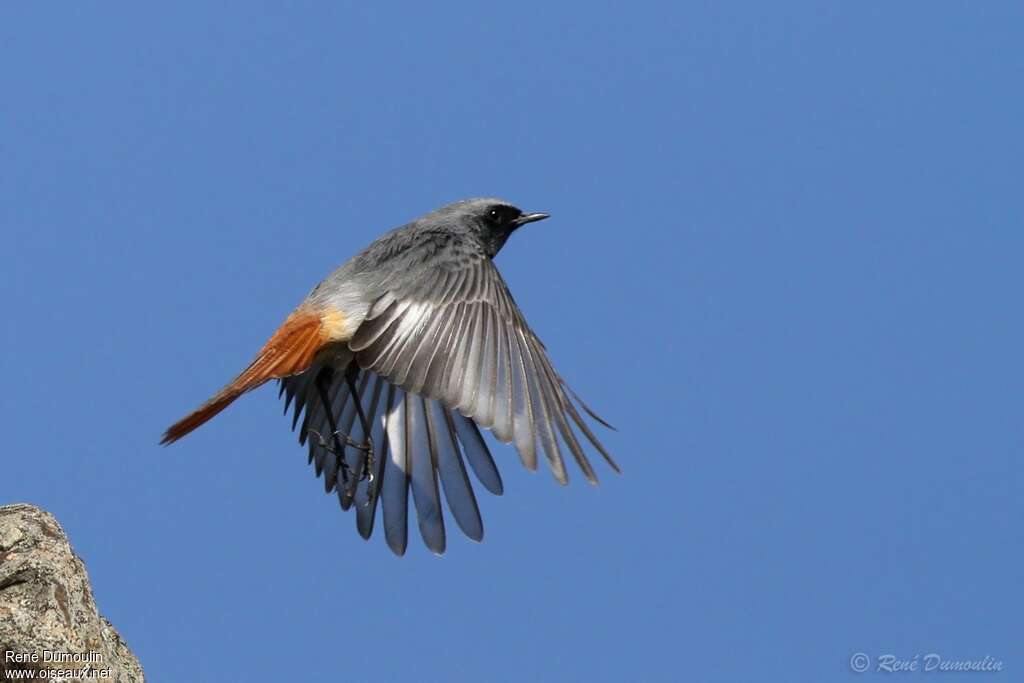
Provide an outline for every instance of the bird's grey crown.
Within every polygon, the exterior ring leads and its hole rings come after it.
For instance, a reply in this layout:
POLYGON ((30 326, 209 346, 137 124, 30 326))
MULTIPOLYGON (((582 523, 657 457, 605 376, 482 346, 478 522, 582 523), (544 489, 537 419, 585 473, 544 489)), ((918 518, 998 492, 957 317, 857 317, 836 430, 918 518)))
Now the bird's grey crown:
POLYGON ((452 216, 459 216, 480 217, 488 210, 495 205, 504 206, 514 206, 509 202, 500 198, 490 197, 476 197, 453 202, 426 214, 418 220, 427 220, 437 216, 443 220, 452 216))

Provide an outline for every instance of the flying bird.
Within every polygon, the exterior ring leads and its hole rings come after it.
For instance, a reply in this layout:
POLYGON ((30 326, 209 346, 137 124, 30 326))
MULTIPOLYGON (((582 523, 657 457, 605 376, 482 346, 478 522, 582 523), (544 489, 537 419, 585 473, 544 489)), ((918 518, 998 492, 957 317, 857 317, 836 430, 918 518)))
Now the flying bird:
POLYGON ((285 320, 246 369, 199 408, 167 429, 160 443, 172 444, 219 413, 240 396, 272 380, 279 380, 286 411, 293 405, 293 425, 328 493, 335 492, 344 511, 354 506, 358 533, 369 539, 380 503, 386 543, 399 556, 407 547, 410 488, 421 537, 429 550, 441 555, 447 547, 440 488, 457 525, 469 539, 483 540, 483 524, 465 463, 488 492, 502 494, 502 478, 479 429, 489 429, 500 442, 514 444, 524 466, 535 471, 541 453, 558 482, 568 483, 564 459, 570 454, 591 484, 598 479, 580 442, 586 440, 617 473, 619 468, 583 418, 581 411, 606 427, 612 427, 584 405, 553 368, 543 344, 528 325, 493 261, 511 234, 524 225, 550 217, 544 213, 527 213, 500 199, 476 198, 452 203, 385 234, 324 279, 285 320))

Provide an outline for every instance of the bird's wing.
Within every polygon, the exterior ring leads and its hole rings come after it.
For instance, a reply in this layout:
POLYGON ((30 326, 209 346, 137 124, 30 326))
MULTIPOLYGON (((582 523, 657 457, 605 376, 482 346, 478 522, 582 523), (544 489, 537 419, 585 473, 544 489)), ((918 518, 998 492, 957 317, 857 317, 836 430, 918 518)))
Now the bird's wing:
MULTIPOLYGON (((585 412, 606 425, 571 392, 549 362, 544 346, 528 326, 491 259, 478 257, 439 267, 407 284, 394 286, 371 306, 367 316, 348 343, 360 367, 375 373, 405 393, 415 403, 416 396, 439 402, 449 415, 469 417, 477 425, 491 430, 500 441, 514 443, 525 467, 536 470, 538 442, 555 477, 562 483, 568 481, 562 455, 562 444, 567 447, 589 481, 596 482, 596 476, 574 431, 578 429, 617 471, 616 464, 583 419, 573 400, 585 412)), ((414 426, 416 411, 409 409, 404 418, 414 426)))
MULTIPOLYGON (((371 307, 367 317, 343 350, 340 343, 305 372, 283 379, 281 390, 286 397, 285 410, 294 405, 293 429, 300 424, 300 442, 308 443, 309 457, 328 492, 335 491, 344 510, 355 504, 357 529, 365 539, 372 534, 379 500, 386 542, 400 556, 407 548, 410 489, 423 542, 435 553, 445 552, 446 538, 440 500, 442 491, 456 524, 472 539, 481 541, 484 528, 468 474, 469 470, 491 493, 502 493, 501 477, 477 425, 491 429, 500 440, 514 442, 527 468, 537 468, 537 440, 559 482, 567 481, 559 436, 591 482, 597 479, 573 429, 578 429, 618 469, 572 402, 575 397, 554 370, 539 339, 529 329, 496 268, 489 259, 479 259, 455 268, 441 269, 405 289, 393 287, 371 307), (369 473, 366 451, 351 445, 365 442, 357 402, 370 428, 375 457, 369 473), (343 442, 340 455, 332 439, 332 420, 343 442), (378 495, 369 495, 372 481, 378 495)), ((582 410, 601 420, 580 403, 582 410)))
POLYGON ((366 539, 372 534, 378 501, 382 506, 385 538, 390 548, 398 555, 404 554, 408 541, 407 525, 410 488, 421 534, 428 548, 439 555, 445 551, 446 539, 440 500, 441 489, 458 527, 472 540, 482 541, 483 525, 465 462, 486 489, 499 496, 503 490, 501 478, 486 444, 474 422, 436 401, 408 393, 372 371, 354 369, 355 400, 343 371, 329 367, 309 371, 282 381, 282 391, 286 396, 285 410, 294 402, 293 428, 301 415, 300 442, 308 442, 309 457, 328 492, 335 491, 344 510, 355 504, 357 530, 366 539), (347 444, 364 444, 364 434, 356 407, 357 400, 370 427, 374 456, 372 472, 367 472, 367 451, 347 444), (343 450, 339 458, 331 438, 331 422, 316 384, 319 373, 327 373, 322 377, 331 415, 342 439, 343 450), (371 481, 378 495, 370 495, 371 481), (342 472, 342 459, 348 472, 342 472))

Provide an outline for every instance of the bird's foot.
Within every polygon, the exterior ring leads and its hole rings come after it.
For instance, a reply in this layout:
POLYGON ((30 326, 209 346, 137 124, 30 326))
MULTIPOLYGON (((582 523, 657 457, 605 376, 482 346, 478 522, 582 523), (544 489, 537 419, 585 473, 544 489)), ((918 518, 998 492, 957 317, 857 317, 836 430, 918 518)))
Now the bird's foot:
POLYGON ((368 482, 367 491, 367 501, 364 505, 368 504, 376 497, 377 491, 375 472, 375 450, 372 438, 368 437, 361 443, 356 441, 349 436, 338 431, 331 434, 331 441, 316 431, 310 429, 310 434, 316 438, 320 447, 330 453, 336 458, 338 469, 342 476, 342 481, 345 486, 347 496, 354 496, 354 490, 356 483, 364 481, 368 482), (344 447, 349 447, 366 453, 362 468, 357 479, 343 456, 344 447))
POLYGON ((315 436, 319 446, 332 455, 333 455, 337 463, 338 470, 342 476, 342 482, 347 485, 350 479, 351 470, 344 458, 344 447, 339 437, 344 437, 346 445, 356 448, 358 447, 348 436, 335 432, 331 434, 333 443, 329 442, 325 437, 315 430, 309 430, 310 435, 315 436))

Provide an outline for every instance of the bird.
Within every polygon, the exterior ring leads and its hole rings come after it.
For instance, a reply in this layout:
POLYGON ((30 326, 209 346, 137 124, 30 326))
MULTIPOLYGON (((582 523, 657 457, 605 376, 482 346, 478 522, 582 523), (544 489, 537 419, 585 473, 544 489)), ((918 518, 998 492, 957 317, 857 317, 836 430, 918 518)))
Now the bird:
POLYGON ((505 200, 476 197, 447 204, 381 236, 321 281, 270 336, 249 366, 202 405, 167 429, 160 443, 170 445, 210 420, 243 394, 276 379, 286 415, 292 406, 292 425, 327 493, 336 493, 343 511, 355 507, 356 527, 363 539, 371 538, 379 504, 386 543, 398 557, 407 550, 410 490, 420 534, 427 549, 440 556, 447 542, 440 489, 457 527, 470 539, 482 542, 484 526, 468 471, 493 495, 503 494, 503 481, 481 430, 489 430, 501 443, 513 445, 526 469, 536 470, 540 454, 559 483, 567 484, 566 455, 571 455, 589 483, 599 481, 580 441, 589 442, 615 472, 622 471, 582 415, 615 430, 579 398, 554 369, 544 345, 528 324, 493 261, 512 233, 525 225, 549 218, 549 213, 526 213, 505 200))

